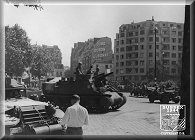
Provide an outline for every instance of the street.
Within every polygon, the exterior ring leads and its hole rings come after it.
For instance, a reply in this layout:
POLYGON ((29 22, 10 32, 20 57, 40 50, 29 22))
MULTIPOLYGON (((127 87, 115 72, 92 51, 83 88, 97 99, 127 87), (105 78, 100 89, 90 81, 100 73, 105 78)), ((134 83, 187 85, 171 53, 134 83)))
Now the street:
POLYGON ((126 92, 127 100, 126 104, 117 111, 113 112, 109 112, 104 114, 90 114, 89 117, 89 124, 88 126, 84 126, 84 135, 160 135, 161 132, 160 127, 160 102, 158 101, 153 102, 155 103, 149 103, 148 98, 143 98, 129 97, 129 96, 128 92, 127 94, 126 92))

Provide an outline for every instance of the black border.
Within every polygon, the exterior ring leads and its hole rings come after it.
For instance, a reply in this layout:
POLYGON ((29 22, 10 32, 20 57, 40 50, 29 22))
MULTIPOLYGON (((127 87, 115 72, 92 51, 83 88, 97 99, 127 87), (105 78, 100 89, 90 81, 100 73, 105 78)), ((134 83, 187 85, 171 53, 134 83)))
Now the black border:
MULTIPOLYGON (((191 104, 190 108, 191 110, 190 115, 191 121, 190 125, 191 135, 187 136, 154 136, 148 136, 150 135, 144 136, 131 135, 123 136, 124 135, 118 136, 113 135, 107 136, 97 136, 95 135, 79 137, 73 136, 75 137, 63 136, 35 136, 5 136, 3 137, 2 133, 4 132, 2 128, 3 124, 2 125, 2 120, 4 120, 1 114, 0 119, 0 138, 7 140, 8 139, 166 139, 195 139, 194 134, 194 100, 194 72, 194 23, 194 14, 195 4, 194 0, 190 1, 186 0, 188 6, 189 4, 191 8, 190 15, 190 26, 191 30, 190 35, 191 43, 190 41, 191 46, 190 49, 191 54, 190 63, 191 79, 190 83, 191 91, 190 100, 191 104)), ((1 42, 0 53, 0 81, 0 101, 1 105, 3 103, 4 95, 4 86, 5 88, 4 81, 4 72, 5 74, 4 65, 4 29, 3 14, 4 16, 3 10, 3 6, 4 2, 0 0, 0 11, 1 15, 0 19, 1 23, 0 22, 1 27, 0 34, 1 32, 0 44, 1 42)), ((65 2, 77 4, 75 3, 86 3, 90 1, 84 1, 86 0, 78 1, 80 0, 71 1, 65 0, 67 1, 46 1, 42 0, 43 4, 44 4, 48 2, 51 4, 55 4, 55 3, 59 4, 65 2)), ((127 3, 131 0, 116 1, 118 0, 101 0, 99 1, 94 1, 94 5, 98 2, 104 3, 108 2, 111 6, 113 1, 114 2, 115 2, 123 4, 127 3)), ((146 3, 149 1, 139 0, 138 3, 146 3)), ((170 1, 162 1, 167 3, 172 2, 176 2, 172 0, 170 1)), ((4 111, 4 108, 0 108, 0 112, 4 111)), ((154 2, 157 3, 153 0, 149 0, 150 3, 154 2)), ((163 2, 161 1, 157 0, 159 1, 158 2, 163 2)))

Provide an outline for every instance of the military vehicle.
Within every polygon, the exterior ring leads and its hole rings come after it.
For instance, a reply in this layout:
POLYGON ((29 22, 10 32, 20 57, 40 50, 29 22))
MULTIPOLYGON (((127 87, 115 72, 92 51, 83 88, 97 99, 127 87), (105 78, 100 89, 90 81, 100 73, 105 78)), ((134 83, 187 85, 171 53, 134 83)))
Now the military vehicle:
POLYGON ((43 93, 47 100, 48 100, 56 105, 57 105, 64 111, 67 107, 71 105, 70 103, 70 99, 71 95, 76 94, 80 96, 81 100, 80 104, 85 107, 90 111, 101 112, 107 112, 110 110, 116 110, 118 109, 126 103, 126 97, 116 89, 113 87, 107 84, 107 82, 106 77, 114 73, 112 72, 107 74, 103 73, 100 74, 92 77, 93 76, 87 75, 83 75, 82 80, 67 80, 60 78, 53 78, 55 79, 49 81, 42 84, 42 87, 43 93))
POLYGON ((62 127, 59 123, 61 120, 64 114, 64 112, 48 103, 33 100, 26 97, 26 88, 24 85, 20 84, 15 80, 10 78, 6 78, 5 85, 5 134, 8 135, 47 135, 51 134, 53 135, 62 133, 62 127))
POLYGON ((148 89, 149 93, 148 94, 149 102, 152 103, 156 100, 160 100, 160 102, 164 104, 168 104, 170 100, 171 101, 172 101, 176 103, 179 103, 180 99, 180 97, 178 93, 178 92, 173 89, 165 89, 161 90, 160 88, 150 87, 148 89))

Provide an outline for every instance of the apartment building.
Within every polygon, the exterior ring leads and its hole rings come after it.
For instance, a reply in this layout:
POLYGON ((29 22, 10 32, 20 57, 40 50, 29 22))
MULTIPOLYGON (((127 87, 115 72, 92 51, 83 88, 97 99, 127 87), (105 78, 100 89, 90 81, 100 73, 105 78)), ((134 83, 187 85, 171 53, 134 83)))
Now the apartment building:
POLYGON ((118 81, 122 81, 126 80, 133 81, 139 81, 144 80, 154 75, 155 61, 155 47, 156 49, 156 53, 157 79, 160 75, 164 74, 175 77, 179 76, 181 72, 181 63, 183 43, 183 29, 184 23, 179 23, 164 21, 155 21, 153 19, 145 21, 136 23, 132 22, 131 24, 124 24, 119 27, 119 33, 116 34, 116 38, 114 42, 114 79, 118 81), (164 73, 159 73, 160 69, 160 65, 162 68, 164 73), (155 43, 155 38, 156 40, 156 46, 155 43))
POLYGON ((78 62, 82 62, 82 69, 85 74, 92 64, 93 64, 107 61, 112 60, 112 56, 113 52, 112 49, 111 38, 105 37, 101 37, 103 38, 96 38, 88 39, 87 41, 83 42, 79 42, 74 44, 74 48, 72 48, 71 57, 71 70, 73 74, 78 64, 78 62))

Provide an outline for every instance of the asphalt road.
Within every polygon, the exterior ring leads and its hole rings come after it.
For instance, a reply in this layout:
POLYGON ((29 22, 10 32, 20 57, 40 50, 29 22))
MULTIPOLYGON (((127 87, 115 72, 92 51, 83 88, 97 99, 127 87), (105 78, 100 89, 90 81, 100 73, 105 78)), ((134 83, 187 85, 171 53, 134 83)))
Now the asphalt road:
POLYGON ((127 103, 117 111, 113 112, 109 112, 104 114, 90 114, 89 119, 89 124, 88 126, 84 126, 84 135, 159 135, 163 131, 161 130, 160 129, 160 102, 158 101, 153 102, 155 103, 149 103, 149 102, 148 98, 143 98, 129 97, 129 93, 126 93, 127 99, 127 103))

